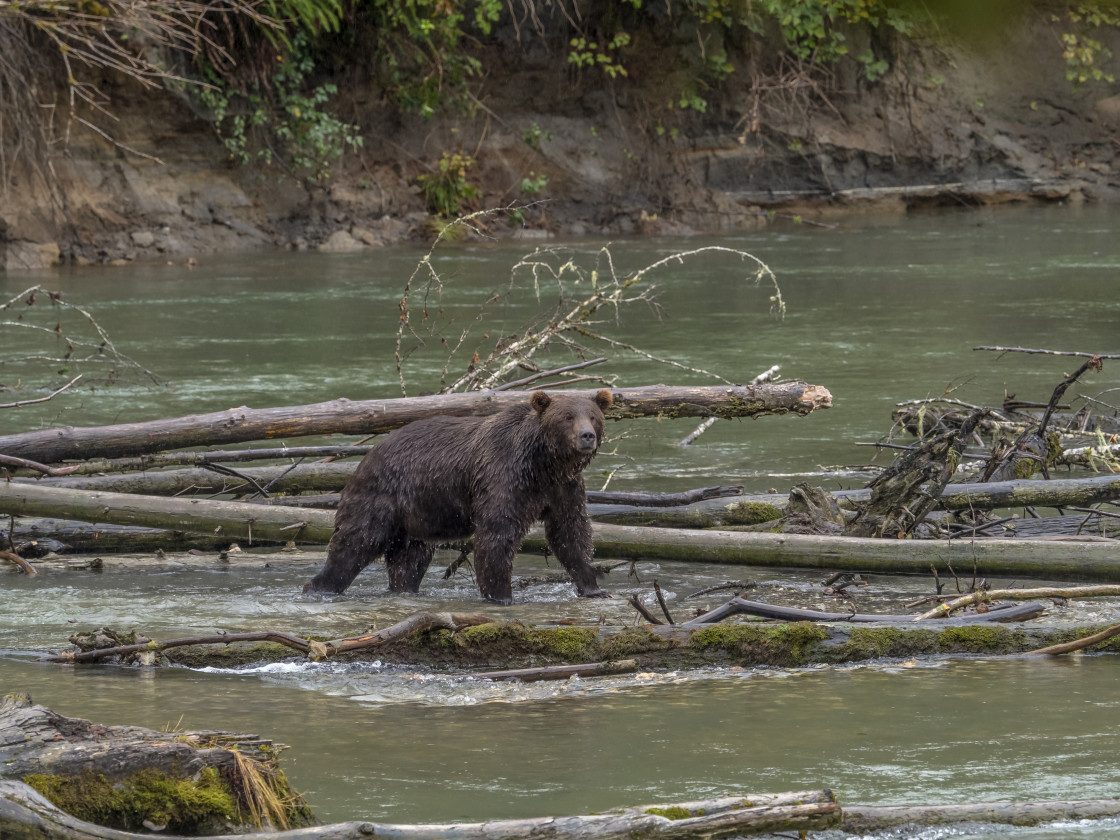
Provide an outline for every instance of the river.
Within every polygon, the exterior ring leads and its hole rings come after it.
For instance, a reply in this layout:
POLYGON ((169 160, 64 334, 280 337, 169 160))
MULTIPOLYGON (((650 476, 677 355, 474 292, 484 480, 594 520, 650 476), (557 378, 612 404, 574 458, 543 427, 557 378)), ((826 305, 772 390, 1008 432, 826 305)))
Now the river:
MULTIPOLYGON (((1109 655, 1062 659, 924 660, 793 671, 716 669, 526 686, 498 686, 387 667, 272 667, 241 674, 35 665, 30 651, 62 647, 73 629, 109 625, 154 634, 270 626, 339 636, 425 608, 480 608, 469 583, 428 578, 419 597, 388 598, 379 568, 369 569, 344 598, 325 602, 296 597, 316 563, 251 554, 226 568, 168 564, 139 575, 108 562, 103 572, 54 570, 32 580, 0 568, 0 690, 23 690, 61 712, 109 723, 253 731, 290 745, 284 767, 323 821, 363 818, 404 822, 466 820, 594 811, 613 806, 704 797, 721 793, 832 787, 849 804, 1120 796, 1115 663, 1109 655)), ((967 402, 998 403, 1006 393, 1044 402, 1075 359, 975 351, 982 344, 1118 353, 1120 309, 1117 211, 1091 207, 1028 207, 846 221, 834 230, 782 222, 760 232, 698 238, 614 241, 608 248, 619 273, 651 264, 675 252, 713 246, 748 251, 774 269, 787 309, 784 319, 771 314, 771 286, 747 282, 754 265, 728 253, 707 252, 651 272, 663 318, 639 302, 599 329, 654 354, 740 382, 768 368, 830 388, 836 406, 809 416, 719 422, 688 449, 670 445, 693 429, 691 421, 636 421, 607 428, 612 437, 588 473, 588 487, 664 492, 733 481, 759 492, 806 480, 832 487, 862 486, 874 449, 854 446, 885 434, 895 402, 947 393, 967 402)), ((257 407, 399 395, 393 356, 401 288, 424 251, 395 249, 370 255, 270 254, 203 258, 197 267, 151 264, 0 279, 6 297, 38 281, 91 311, 119 348, 167 382, 153 387, 137 378, 0 414, 3 433, 44 425, 135 421, 246 405, 257 407)), ((446 243, 431 260, 446 282, 442 303, 455 325, 497 335, 523 331, 539 309, 534 295, 509 293, 509 269, 531 243, 446 243), (483 324, 472 320, 496 291, 483 324)), ((640 563, 641 585, 623 577, 607 586, 619 596, 661 580, 672 605, 711 582, 746 578, 819 600, 819 573, 640 563)), ((574 602, 568 587, 543 584, 526 589, 501 616, 542 622, 559 616, 628 618, 626 602, 574 602)), ((594 344, 613 358, 601 371, 627 385, 715 381, 594 344)), ((407 357, 410 394, 436 387, 445 352, 437 341, 407 357)), ((999 829, 993 837, 1115 837, 1119 825, 999 829)), ((1068 392, 1116 402, 1120 367, 1108 362, 1068 392)), ((0 337, 4 376, 32 378, 15 330, 0 337)), ((871 588, 893 603, 928 587, 928 581, 882 577, 871 588)), ((587 267, 605 242, 546 242, 587 267)), ((544 571, 543 561, 527 557, 518 572, 544 571)), ((556 295, 545 282, 540 304, 550 312, 556 295)), ((974 836, 940 828, 921 837, 974 836)), ((466 367, 470 353, 452 363, 453 375, 466 367)), ((1110 618, 1118 605, 1104 602, 1100 616, 1110 618)))

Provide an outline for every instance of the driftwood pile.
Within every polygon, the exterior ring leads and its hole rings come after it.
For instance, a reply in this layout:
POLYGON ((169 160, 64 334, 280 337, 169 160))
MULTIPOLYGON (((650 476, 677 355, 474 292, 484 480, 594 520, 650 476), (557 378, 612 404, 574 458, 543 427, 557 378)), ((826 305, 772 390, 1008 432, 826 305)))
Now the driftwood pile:
MULTIPOLYGON (((144 423, 88 428, 59 428, 0 436, 0 464, 13 472, 13 479, 0 485, 0 513, 15 517, 49 517, 52 523, 38 522, 32 539, 15 540, 30 533, 11 522, 9 547, 24 557, 46 545, 76 548, 83 543, 83 529, 59 520, 160 529, 164 534, 109 529, 96 550, 107 551, 109 543, 128 550, 130 536, 150 548, 161 536, 169 540, 165 548, 214 548, 214 541, 258 545, 290 542, 321 545, 329 540, 334 514, 291 500, 292 495, 315 494, 314 505, 329 508, 332 500, 321 495, 340 492, 356 463, 334 463, 339 457, 365 454, 367 446, 292 447, 258 446, 250 449, 182 452, 178 449, 335 434, 372 436, 436 414, 487 415, 527 397, 522 392, 492 391, 360 402, 340 400, 314 405, 255 410, 245 408, 144 423), (250 460, 274 462, 268 466, 243 467, 250 460), (276 494, 284 494, 283 505, 245 503, 273 502, 276 494), (198 535, 202 542, 195 547, 187 535, 198 535), (212 496, 224 496, 237 501, 215 501, 212 496)), ((794 381, 743 386, 616 388, 608 419, 692 417, 752 417, 768 414, 804 415, 831 405, 831 394, 820 386, 794 381)), ((101 536, 86 529, 84 545, 101 536)))

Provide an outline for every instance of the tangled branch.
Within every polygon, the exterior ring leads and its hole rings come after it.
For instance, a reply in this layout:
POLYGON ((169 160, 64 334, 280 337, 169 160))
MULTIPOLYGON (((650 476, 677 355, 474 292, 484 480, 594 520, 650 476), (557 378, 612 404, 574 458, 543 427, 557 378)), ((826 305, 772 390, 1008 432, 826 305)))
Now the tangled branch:
MULTIPOLYGON (((162 384, 158 376, 118 350, 106 331, 86 309, 63 300, 61 292, 47 290, 40 286, 32 286, 0 304, 0 332, 25 331, 11 344, 21 349, 11 355, 0 356, 0 367, 31 363, 50 369, 62 364, 67 369, 86 369, 90 372, 100 370, 102 380, 112 382, 120 380, 124 374, 137 375, 155 384, 162 384), (48 307, 36 306, 44 299, 48 300, 48 307), (39 350, 27 350, 31 345, 38 345, 39 350)), ((70 387, 88 373, 82 373, 44 398, 20 400, 1 405, 0 408, 13 408, 50 399, 70 387)), ((0 390, 14 390, 23 384, 24 377, 19 376, 14 384, 0 385, 0 390)))
MULTIPOLYGON (((444 309, 445 281, 431 262, 435 244, 411 274, 398 305, 400 310, 395 357, 402 394, 408 395, 404 363, 412 353, 432 346, 445 348, 446 356, 441 369, 439 389, 442 393, 500 387, 517 370, 540 372, 536 357, 550 348, 563 348, 583 360, 593 355, 588 344, 597 343, 724 382, 730 381, 710 371, 682 364, 609 336, 603 326, 620 323, 622 307, 644 301, 657 316, 660 312, 650 280, 655 271, 691 258, 715 254, 731 255, 752 266, 744 281, 757 285, 766 280, 772 285, 771 310, 781 317, 786 308, 775 275, 765 263, 746 252, 717 245, 671 254, 631 273, 620 273, 607 245, 596 253, 594 267, 581 266, 576 255, 550 248, 537 249, 513 264, 507 286, 489 296, 463 328, 444 309), (491 321, 491 307, 530 291, 538 304, 554 294, 555 302, 550 313, 515 333, 492 336, 481 328, 491 321), (471 354, 463 372, 453 379, 450 370, 461 364, 466 353, 471 354), (590 293, 574 294, 590 287, 590 293)), ((495 211, 481 211, 456 222, 469 225, 478 217, 495 211)))

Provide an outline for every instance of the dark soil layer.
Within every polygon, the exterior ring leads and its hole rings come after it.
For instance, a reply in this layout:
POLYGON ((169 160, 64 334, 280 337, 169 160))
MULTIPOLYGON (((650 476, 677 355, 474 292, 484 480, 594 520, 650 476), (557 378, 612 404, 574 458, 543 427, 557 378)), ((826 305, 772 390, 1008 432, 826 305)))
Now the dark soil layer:
MULTIPOLYGON (((1042 10, 1027 6, 1003 23, 998 38, 974 39, 950 33, 892 45, 890 71, 872 83, 849 57, 820 89, 763 91, 755 71, 768 57, 729 55, 736 70, 709 95, 706 113, 666 107, 668 72, 648 61, 624 79, 570 69, 563 42, 541 40, 531 48, 500 27, 476 46, 485 74, 472 89, 477 106, 467 113, 451 109, 430 119, 397 111, 358 68, 342 68, 331 78, 341 89, 331 108, 359 126, 365 145, 342 161, 330 179, 309 188, 233 163, 209 123, 169 92, 142 90, 126 80, 108 79, 116 144, 75 124, 66 151, 53 159, 54 190, 26 172, 11 177, 0 205, 0 271, 38 269, 62 262, 108 262, 137 259, 186 260, 217 251, 275 248, 361 250, 432 235, 433 226, 415 177, 433 171, 443 152, 466 151, 476 160, 468 176, 479 190, 473 208, 503 207, 526 199, 519 187, 528 176, 547 176, 543 205, 528 209, 517 227, 501 212, 480 221, 491 236, 666 234, 743 229, 797 217, 812 221, 854 211, 899 213, 938 205, 973 206, 1012 201, 1115 200, 1120 192, 1120 95, 1102 81, 1076 88, 1066 79, 1060 39, 1042 10)), ((672 66, 671 45, 660 62, 672 66)))

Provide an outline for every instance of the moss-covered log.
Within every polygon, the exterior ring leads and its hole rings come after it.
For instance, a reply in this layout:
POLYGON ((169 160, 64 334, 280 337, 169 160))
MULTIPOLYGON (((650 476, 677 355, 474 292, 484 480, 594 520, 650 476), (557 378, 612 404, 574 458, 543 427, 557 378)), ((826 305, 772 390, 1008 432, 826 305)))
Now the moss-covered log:
MULTIPOLYGON (((379 660, 472 672, 633 659, 645 670, 716 666, 762 666, 795 667, 817 664, 841 664, 879 658, 909 658, 920 655, 978 654, 1017 654, 1089 636, 1104 628, 1099 625, 1059 628, 1036 625, 946 624, 936 621, 898 626, 797 623, 776 624, 750 621, 699 627, 666 626, 648 627, 530 627, 517 622, 500 622, 467 627, 456 632, 437 630, 417 633, 377 647, 336 657, 343 661, 379 660)), ((166 652, 168 661, 191 667, 234 667, 243 664, 292 658, 291 648, 265 644, 180 648, 166 652)), ((1112 638, 1090 648, 1094 651, 1120 652, 1120 638, 1112 638)))
MULTIPOLYGON (((76 718, 65 717, 32 702, 28 695, 15 693, 0 699, 0 779, 24 781, 56 806, 79 819, 126 831, 169 829, 169 833, 212 834, 265 825, 285 827, 311 824, 311 814, 302 800, 293 793, 276 763, 276 745, 256 736, 213 731, 168 733, 129 726, 107 726, 76 718)), ((0 836, 21 837, 20 830, 0 823, 0 836)))
MULTIPOLYGON (((265 834, 260 833, 228 836, 221 840, 366 840, 374 836, 386 840, 514 840, 532 837, 536 840, 625 840, 638 837, 648 840, 711 840, 784 831, 822 830, 839 827, 841 811, 830 790, 774 794, 754 794, 691 802, 624 808, 586 816, 557 816, 472 823, 409 825, 351 822, 265 834)), ((12 840, 141 840, 152 835, 111 831, 93 823, 76 820, 52 807, 24 784, 0 782, 0 833, 12 840)))

